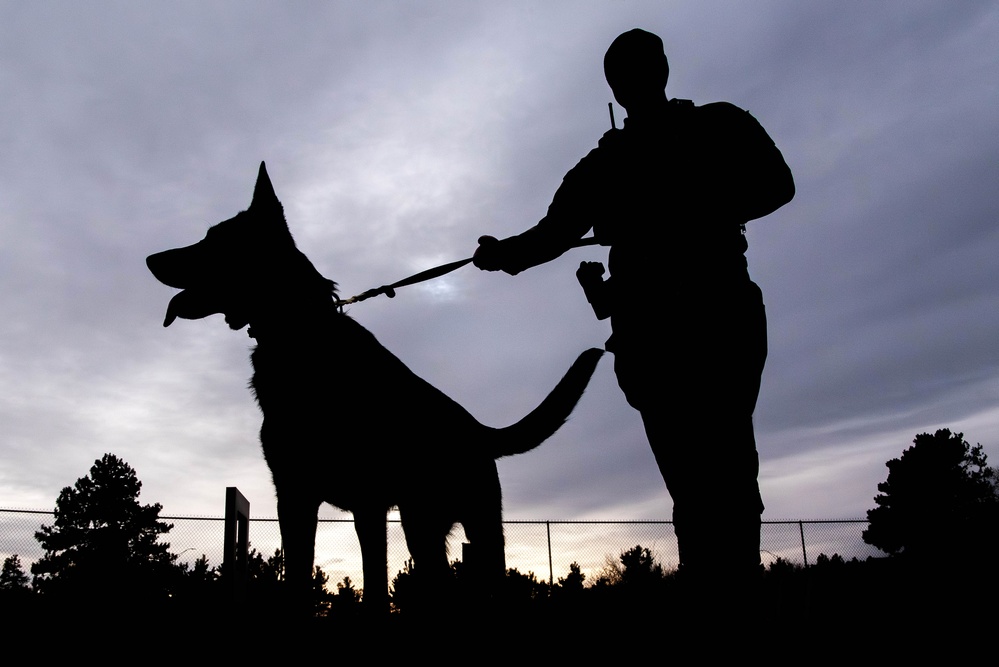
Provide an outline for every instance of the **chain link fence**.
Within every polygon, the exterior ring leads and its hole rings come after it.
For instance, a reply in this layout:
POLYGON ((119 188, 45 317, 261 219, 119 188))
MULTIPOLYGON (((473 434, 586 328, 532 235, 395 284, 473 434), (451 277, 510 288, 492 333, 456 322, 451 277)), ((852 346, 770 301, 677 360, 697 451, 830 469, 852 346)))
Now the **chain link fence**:
MULTIPOLYGON (((676 538, 670 521, 587 521, 534 520, 504 522, 507 566, 524 574, 533 573, 539 580, 556 582, 568 573, 570 564, 577 563, 590 582, 610 564, 617 563, 622 552, 639 545, 650 550, 654 558, 668 570, 675 568, 678 562, 676 538)), ((768 521, 763 523, 761 534, 761 555, 765 566, 779 559, 798 565, 812 565, 820 554, 841 556, 845 560, 885 556, 883 552, 863 542, 862 532, 867 526, 867 520, 789 521, 768 521)), ((360 551, 351 519, 320 519, 316 542, 316 564, 329 576, 331 584, 347 577, 359 588, 363 587, 360 551)), ((221 565, 223 557, 224 519, 220 517, 162 516, 163 520, 173 525, 173 529, 162 538, 182 563, 190 563, 204 555, 211 566, 221 565)), ((53 523, 53 512, 0 508, 0 560, 17 553, 25 572, 44 553, 34 536, 42 525, 53 523)), ((277 519, 255 518, 250 521, 249 546, 267 558, 282 546, 277 519)), ((387 522, 389 577, 403 570, 409 557, 401 524, 395 519, 387 522)), ((449 559, 460 559, 464 533, 459 524, 448 539, 449 559)))

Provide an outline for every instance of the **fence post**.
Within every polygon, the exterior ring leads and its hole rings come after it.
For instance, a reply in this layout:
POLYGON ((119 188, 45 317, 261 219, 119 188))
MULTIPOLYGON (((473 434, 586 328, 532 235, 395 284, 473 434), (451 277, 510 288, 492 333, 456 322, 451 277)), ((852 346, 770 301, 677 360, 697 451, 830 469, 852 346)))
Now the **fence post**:
POLYGON ((226 496, 223 563, 224 588, 231 603, 241 602, 245 596, 248 566, 248 548, 249 502, 235 487, 226 487, 226 496))
POLYGON ((808 564, 806 548, 805 540, 803 530, 803 521, 799 520, 798 522, 802 549, 804 566, 806 568, 808 568, 808 564))
POLYGON ((550 521, 546 519, 547 543, 550 575, 549 580, 550 588, 550 592, 554 585, 552 557, 552 550, 550 528, 550 521))

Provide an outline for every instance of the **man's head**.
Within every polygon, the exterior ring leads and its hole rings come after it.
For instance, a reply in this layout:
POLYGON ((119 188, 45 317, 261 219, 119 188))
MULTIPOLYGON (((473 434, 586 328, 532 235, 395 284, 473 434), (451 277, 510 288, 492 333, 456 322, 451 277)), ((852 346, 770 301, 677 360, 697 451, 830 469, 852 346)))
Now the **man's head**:
POLYGON ((604 63, 605 76, 619 104, 630 111, 645 104, 651 104, 664 99, 664 91, 668 78, 669 68, 662 41, 657 35, 638 29, 634 29, 620 35, 614 40, 605 54, 604 63))

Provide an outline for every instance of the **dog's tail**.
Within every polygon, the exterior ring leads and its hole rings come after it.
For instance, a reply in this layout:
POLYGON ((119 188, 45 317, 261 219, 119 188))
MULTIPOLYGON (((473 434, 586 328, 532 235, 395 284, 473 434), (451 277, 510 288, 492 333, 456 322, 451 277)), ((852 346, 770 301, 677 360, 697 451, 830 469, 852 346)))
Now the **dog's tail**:
POLYGON ((592 348, 583 352, 576 360, 565 375, 540 405, 518 422, 509 426, 495 431, 496 436, 493 440, 493 454, 495 458, 523 453, 538 446, 557 431, 566 421, 582 395, 603 353, 602 349, 592 348))

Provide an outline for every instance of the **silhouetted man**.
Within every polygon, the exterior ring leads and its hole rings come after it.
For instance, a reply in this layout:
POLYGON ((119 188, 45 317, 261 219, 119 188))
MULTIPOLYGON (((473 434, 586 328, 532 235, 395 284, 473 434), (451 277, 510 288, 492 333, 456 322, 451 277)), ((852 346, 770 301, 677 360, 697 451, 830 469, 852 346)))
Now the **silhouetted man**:
POLYGON ((759 544, 762 503, 757 479, 759 466, 752 421, 767 351, 765 310, 759 288, 748 276, 744 223, 771 213, 792 199, 795 186, 789 169, 768 134, 749 113, 725 102, 697 107, 687 100, 666 99, 668 64, 660 37, 636 28, 616 38, 604 57, 605 75, 618 103, 628 111, 624 129, 612 129, 565 177, 542 221, 522 234, 502 240, 481 237, 473 261, 481 269, 513 274, 558 257, 591 228, 600 244, 609 246, 610 280, 602 281, 603 265, 584 261, 577 274, 599 318, 611 316, 613 334, 606 347, 615 354, 615 373, 629 403, 641 413, 648 438, 674 504, 673 519, 679 545, 681 577, 704 593, 753 580, 760 570, 759 544))

